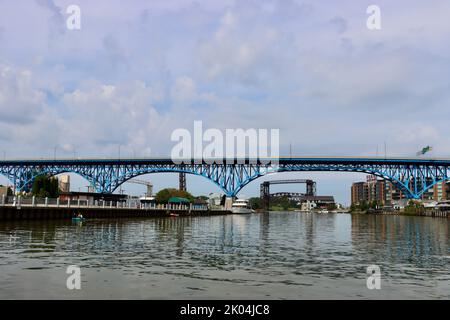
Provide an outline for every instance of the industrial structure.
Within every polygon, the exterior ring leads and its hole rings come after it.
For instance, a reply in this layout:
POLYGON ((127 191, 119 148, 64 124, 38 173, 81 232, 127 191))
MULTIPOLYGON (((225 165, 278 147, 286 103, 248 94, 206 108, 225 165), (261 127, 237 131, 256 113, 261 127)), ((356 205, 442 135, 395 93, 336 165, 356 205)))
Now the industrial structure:
POLYGON ((186 173, 184 172, 180 172, 179 175, 179 190, 182 191, 187 191, 186 182, 186 173))
POLYGON ((265 181, 260 184, 260 195, 262 207, 267 210, 269 207, 271 197, 286 197, 291 200, 295 200, 300 202, 304 196, 309 196, 313 197, 316 196, 316 182, 312 180, 298 179, 292 179, 286 180, 279 180, 265 181), (280 192, 278 193, 270 194, 270 185, 277 185, 280 184, 306 184, 306 193, 300 193, 280 192))
POLYGON ((146 192, 145 197, 152 197, 153 195, 153 185, 151 182, 143 180, 135 179, 131 179, 127 181, 127 183, 131 183, 136 184, 145 185, 147 188, 146 192))

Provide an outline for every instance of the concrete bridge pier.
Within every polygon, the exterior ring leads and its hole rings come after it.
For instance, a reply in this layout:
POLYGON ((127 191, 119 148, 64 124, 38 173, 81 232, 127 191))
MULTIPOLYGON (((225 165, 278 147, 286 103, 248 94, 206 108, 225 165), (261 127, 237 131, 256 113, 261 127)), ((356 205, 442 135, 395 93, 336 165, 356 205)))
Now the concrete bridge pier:
POLYGON ((225 210, 231 210, 232 205, 233 201, 233 198, 231 197, 226 197, 224 206, 225 208, 225 210))

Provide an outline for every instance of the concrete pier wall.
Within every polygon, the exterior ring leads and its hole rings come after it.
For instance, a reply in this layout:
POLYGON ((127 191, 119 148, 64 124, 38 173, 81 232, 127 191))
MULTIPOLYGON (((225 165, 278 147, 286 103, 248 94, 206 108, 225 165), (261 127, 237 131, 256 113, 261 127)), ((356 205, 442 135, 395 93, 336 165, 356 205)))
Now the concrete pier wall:
MULTIPOLYGON (((147 209, 133 209, 125 208, 121 209, 113 208, 88 208, 46 207, 25 207, 19 208, 10 206, 12 207, 0 207, 0 221, 25 220, 47 220, 70 219, 75 215, 80 213, 87 219, 125 218, 144 217, 169 217, 171 212, 170 210, 147 209)), ((230 214, 232 212, 221 210, 190 210, 177 210, 175 213, 180 216, 205 216, 230 214)))

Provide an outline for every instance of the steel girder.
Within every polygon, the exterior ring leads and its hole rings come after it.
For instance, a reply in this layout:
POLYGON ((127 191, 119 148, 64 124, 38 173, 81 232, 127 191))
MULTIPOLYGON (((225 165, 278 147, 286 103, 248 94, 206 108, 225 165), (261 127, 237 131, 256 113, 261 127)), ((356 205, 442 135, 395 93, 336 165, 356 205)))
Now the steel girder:
POLYGON ((409 198, 416 199, 420 198, 424 192, 439 182, 449 180, 450 176, 449 171, 450 163, 428 163, 381 161, 372 162, 364 161, 336 161, 332 159, 312 161, 313 160, 292 159, 281 161, 276 165, 263 164, 259 162, 251 163, 217 163, 209 164, 204 162, 176 164, 169 159, 155 161, 135 161, 119 160, 97 161, 28 161, 0 162, 0 174, 5 176, 15 185, 16 191, 29 191, 36 177, 40 175, 54 176, 63 173, 75 173, 85 178, 99 193, 111 193, 127 180, 143 174, 170 172, 183 172, 207 178, 221 188, 230 197, 236 196, 240 190, 252 181, 268 173, 283 172, 318 171, 349 172, 358 172, 372 174, 390 181, 409 198))

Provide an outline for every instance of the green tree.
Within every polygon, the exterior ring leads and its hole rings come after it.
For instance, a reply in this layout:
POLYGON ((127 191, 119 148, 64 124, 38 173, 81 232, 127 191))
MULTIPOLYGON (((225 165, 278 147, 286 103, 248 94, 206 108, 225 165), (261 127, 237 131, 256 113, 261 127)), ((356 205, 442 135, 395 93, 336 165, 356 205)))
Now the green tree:
POLYGON ((55 198, 59 196, 59 194, 58 179, 53 177, 43 176, 39 176, 37 177, 36 177, 32 186, 31 192, 33 196, 44 198, 46 197, 55 198))
POLYGON ((262 207, 261 199, 258 197, 253 197, 249 199, 249 202, 253 210, 254 209, 261 209, 262 207))
POLYGON ((186 191, 184 191, 172 188, 167 188, 159 191, 156 195, 156 202, 159 203, 167 203, 171 197, 180 197, 185 198, 189 200, 189 202, 193 202, 195 198, 194 197, 193 195, 186 191))
POLYGON ((336 210, 337 208, 336 204, 332 203, 333 204, 328 204, 327 206, 327 210, 330 211, 336 210))
POLYGON ((410 214, 417 214, 424 210, 424 205, 420 202, 416 200, 410 200, 406 206, 405 207, 405 213, 410 214))

